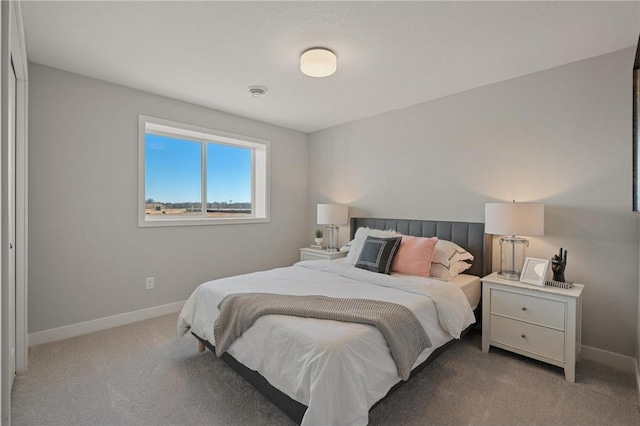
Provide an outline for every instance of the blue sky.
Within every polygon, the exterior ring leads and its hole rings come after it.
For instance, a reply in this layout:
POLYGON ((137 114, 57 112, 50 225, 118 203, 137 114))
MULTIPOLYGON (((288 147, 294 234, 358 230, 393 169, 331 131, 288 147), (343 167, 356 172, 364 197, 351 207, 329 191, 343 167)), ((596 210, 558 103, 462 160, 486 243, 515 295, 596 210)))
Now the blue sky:
MULTIPOLYGON (((201 143, 150 134, 146 134, 146 158, 145 199, 151 198, 159 202, 200 202, 201 194, 201 143)), ((251 150, 247 149, 209 143, 207 147, 207 202, 222 201, 251 202, 251 178, 252 169, 251 150)))

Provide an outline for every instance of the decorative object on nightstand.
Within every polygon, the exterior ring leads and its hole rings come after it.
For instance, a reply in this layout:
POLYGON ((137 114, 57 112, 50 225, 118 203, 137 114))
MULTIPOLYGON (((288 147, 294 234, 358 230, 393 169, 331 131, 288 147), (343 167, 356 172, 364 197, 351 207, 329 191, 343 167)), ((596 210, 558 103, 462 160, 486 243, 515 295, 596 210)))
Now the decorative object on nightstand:
POLYGON ((559 254, 553 256, 552 261, 553 281, 561 282, 565 282, 565 278, 564 273, 566 268, 567 260, 567 251, 560 248, 559 254))
POLYGON ((573 288, 565 289, 545 286, 539 287, 502 279, 495 272, 490 275, 482 278, 482 351, 486 353, 493 346, 564 368, 565 376, 568 382, 575 382, 575 363, 580 360, 581 342, 582 293, 584 286, 580 284, 574 284, 573 288))
POLYGON ((317 204, 317 224, 328 225, 325 233, 327 237, 327 248, 329 252, 338 252, 338 245, 339 229, 337 225, 342 225, 347 223, 348 219, 348 206, 335 204, 317 204))
POLYGON ((322 248, 323 242, 323 231, 320 229, 316 229, 315 234, 315 246, 319 246, 319 248, 322 248))
POLYGON ((548 286, 556 287, 565 289, 569 289, 574 287, 574 283, 572 282, 563 282, 552 280, 548 280, 550 281, 546 281, 545 285, 548 286))
POLYGON ((549 260, 526 257, 520 279, 520 282, 533 285, 543 286, 545 285, 549 264, 549 260))
POLYGON ((300 261, 309 260, 332 260, 344 257, 346 258, 347 252, 330 252, 326 250, 311 248, 300 248, 300 261))
POLYGON ((517 281, 520 277, 525 258, 525 251, 529 243, 526 239, 516 236, 537 236, 544 235, 544 204, 540 203, 513 203, 485 203, 485 230, 486 234, 508 235, 500 239, 500 268, 498 274, 501 278, 517 281))

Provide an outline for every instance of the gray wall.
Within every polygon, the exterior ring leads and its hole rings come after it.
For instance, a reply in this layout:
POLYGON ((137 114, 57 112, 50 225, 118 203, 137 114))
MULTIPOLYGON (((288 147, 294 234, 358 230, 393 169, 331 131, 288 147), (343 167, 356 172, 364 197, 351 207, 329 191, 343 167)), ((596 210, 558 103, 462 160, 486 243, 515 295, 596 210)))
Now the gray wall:
POLYGON ((210 279, 291 264, 299 258, 298 248, 306 245, 308 145, 306 134, 84 77, 32 63, 30 67, 29 168, 29 333, 187 299, 197 285, 210 279), (261 224, 148 228, 137 227, 137 157, 138 113, 269 140, 271 144, 271 223, 261 224), (146 276, 155 276, 155 290, 145 291, 146 276))
MULTIPOLYGON (((385 217, 472 221, 483 222, 485 202, 516 200, 545 202, 545 236, 532 238, 528 256, 550 258, 560 246, 568 249, 567 278, 586 285, 584 296, 583 344, 629 356, 635 356, 638 300, 639 223, 631 205, 632 183, 631 108, 633 48, 495 84, 310 134, 309 157, 309 234, 315 227, 315 204, 332 201, 351 205, 350 214, 385 217)), ((342 227, 341 241, 346 242, 348 227, 342 227)))

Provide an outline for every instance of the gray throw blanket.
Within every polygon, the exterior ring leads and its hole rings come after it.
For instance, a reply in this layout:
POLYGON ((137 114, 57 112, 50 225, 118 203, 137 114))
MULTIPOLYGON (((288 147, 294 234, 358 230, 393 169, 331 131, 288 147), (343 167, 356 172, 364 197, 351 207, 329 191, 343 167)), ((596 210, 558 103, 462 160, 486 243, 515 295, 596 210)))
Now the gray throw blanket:
POLYGON ((277 314, 310 318, 325 319, 372 325, 378 328, 385 338, 397 368, 399 376, 404 380, 408 379, 413 365, 421 352, 425 349, 431 347, 431 342, 426 332, 412 311, 406 307, 395 303, 366 299, 344 298, 333 298, 317 295, 299 296, 263 293, 240 293, 227 296, 219 304, 220 313, 214 324, 214 331, 216 355, 221 356, 242 333, 252 326, 256 319, 264 315, 277 314))

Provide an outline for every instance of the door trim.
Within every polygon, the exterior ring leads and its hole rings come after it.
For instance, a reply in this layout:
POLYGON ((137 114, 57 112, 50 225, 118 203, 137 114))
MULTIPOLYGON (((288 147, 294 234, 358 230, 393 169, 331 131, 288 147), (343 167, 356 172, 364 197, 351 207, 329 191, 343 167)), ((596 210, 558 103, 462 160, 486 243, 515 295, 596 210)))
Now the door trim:
MULTIPOLYGON (((16 317, 14 322, 16 335, 16 369, 22 373, 27 367, 27 256, 28 251, 27 242, 27 126, 27 60, 20 2, 14 1, 1 1, 0 9, 0 145, 5 153, 10 136, 7 130, 8 118, 8 82, 12 58, 16 74, 16 162, 15 166, 16 176, 16 239, 15 243, 16 269, 16 317)), ((0 349, 0 424, 9 425, 11 421, 11 383, 9 359, 10 351, 8 347, 9 325, 7 313, 9 288, 7 277, 8 245, 6 223, 0 226, 0 275, 1 279, 0 294, 0 327, 2 338, 0 349)), ((7 190, 6 162, 4 155, 0 167, 1 175, 0 207, 6 210, 7 190)))
POLYGON ((28 77, 27 58, 22 17, 20 2, 11 2, 14 6, 11 16, 13 21, 11 43, 11 53, 16 74, 16 147, 15 155, 16 207, 15 215, 16 231, 16 264, 15 268, 16 272, 16 374, 26 372, 28 365, 28 262, 28 229, 27 225, 28 217, 28 148, 27 140, 28 124, 28 77))

